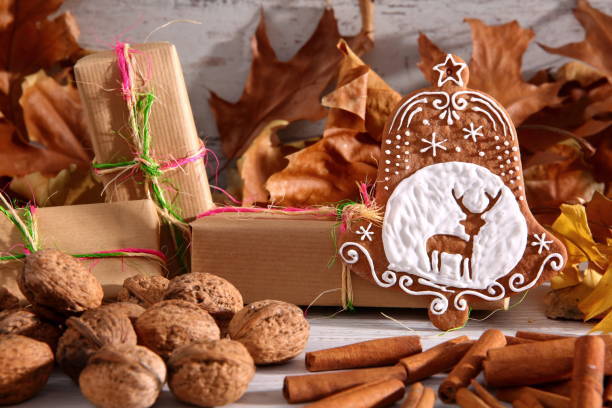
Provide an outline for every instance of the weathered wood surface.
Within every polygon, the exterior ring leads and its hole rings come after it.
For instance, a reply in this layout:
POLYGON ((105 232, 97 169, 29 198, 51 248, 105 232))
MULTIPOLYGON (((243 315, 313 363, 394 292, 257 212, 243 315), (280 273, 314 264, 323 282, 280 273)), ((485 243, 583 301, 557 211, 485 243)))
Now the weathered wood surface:
MULTIPOLYGON (((170 41, 176 44, 182 61, 197 126, 202 136, 209 140, 209 146, 218 151, 217 130, 208 105, 208 90, 214 90, 222 97, 231 101, 238 99, 242 91, 251 60, 250 39, 257 25, 260 7, 264 8, 270 40, 280 59, 289 59, 312 33, 326 3, 322 0, 66 0, 63 10, 71 10, 77 17, 81 28, 83 45, 96 49, 109 47, 118 37, 131 42, 143 41, 151 31, 169 21, 177 19, 190 19, 200 21, 202 25, 174 24, 154 33, 149 40, 170 41)), ((416 40, 419 32, 424 32, 444 49, 469 59, 471 45, 469 26, 462 21, 464 17, 479 18, 490 24, 498 24, 517 19, 522 26, 534 28, 537 42, 555 46, 583 39, 583 31, 570 12, 576 0, 376 0, 375 18, 376 30, 376 47, 364 58, 380 75, 403 94, 422 86, 424 81, 415 64, 418 60, 416 40)), ((358 0, 329 0, 335 11, 343 34, 355 34, 360 28, 358 0)), ((524 65, 528 74, 545 67, 558 66, 566 59, 546 53, 534 43, 524 57, 524 65)), ((612 13, 612 0, 591 0, 591 4, 608 13, 612 13)), ((318 126, 306 126, 295 130, 306 137, 318 133, 318 126)))
MULTIPOLYGON (((336 309, 317 309, 307 314, 311 325, 311 336, 305 351, 310 351, 378 338, 414 334, 422 336, 423 347, 428 348, 439 343, 460 335, 467 335, 476 339, 486 328, 499 328, 507 334, 514 334, 516 330, 527 330, 565 334, 585 334, 592 326, 578 322, 558 321, 549 320, 544 316, 542 299, 547 289, 539 288, 530 291, 525 300, 508 311, 495 313, 484 321, 470 320, 465 328, 451 333, 442 333, 432 327, 424 310, 386 310, 364 309, 353 313, 345 312, 333 318, 328 318, 336 309), (401 322, 402 325, 381 315, 381 311, 401 322)), ((282 397, 281 387, 285 375, 306 374, 303 353, 287 364, 283 365, 259 368, 247 392, 239 402, 226 406, 230 408, 276 408, 289 406, 282 397)), ((90 406, 70 379, 59 372, 55 372, 42 394, 19 406, 25 408, 59 407, 68 408, 85 408, 90 406)), ((155 408, 171 408, 187 406, 175 401, 166 387, 155 408)), ((436 389, 444 376, 437 376, 423 382, 436 389)), ((479 312, 473 316, 474 320, 485 318, 490 312, 479 312)), ((447 407, 438 400, 438 407, 447 407)), ((512 299, 512 303, 519 301, 518 297, 512 299)), ((297 408, 303 405, 290 405, 297 408)))

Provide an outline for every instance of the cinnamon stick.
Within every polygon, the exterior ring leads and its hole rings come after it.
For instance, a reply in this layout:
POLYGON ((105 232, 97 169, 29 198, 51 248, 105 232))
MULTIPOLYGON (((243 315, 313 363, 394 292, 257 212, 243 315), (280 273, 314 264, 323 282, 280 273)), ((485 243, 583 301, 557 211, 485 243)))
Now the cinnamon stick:
MULTIPOLYGON (((496 387, 504 387, 540 384, 569 379, 572 371, 575 337, 569 338, 514 345, 498 349, 490 350, 483 365, 487 384, 496 387)), ((612 375, 612 335, 600 335, 607 345, 605 371, 606 375, 612 375)))
POLYGON ((490 408, 488 404, 484 402, 481 398, 466 388, 459 388, 456 392, 456 401, 459 406, 463 408, 490 408))
POLYGON ((521 399, 518 399, 512 402, 512 407, 515 408, 531 408, 528 404, 521 399))
POLYGON ((308 405, 304 408, 375 408, 388 406, 401 399, 404 393, 404 384, 400 381, 396 379, 386 379, 360 385, 330 396, 308 405))
POLYGON ((447 402, 451 402, 455 400, 455 395, 458 389, 469 386, 470 380, 476 377, 482 369, 482 365, 488 351, 496 348, 505 346, 506 342, 505 336, 501 331, 494 329, 487 329, 480 337, 470 348, 452 370, 448 376, 441 384, 438 392, 443 401, 447 402))
POLYGON ((461 336, 447 341, 420 353, 401 359, 399 363, 406 369, 407 378, 405 383, 411 383, 422 380, 438 373, 447 371, 456 365, 474 342, 469 340, 468 336, 461 336))
POLYGON ((506 335, 506 339, 507 345, 523 344, 527 343, 531 343, 535 341, 535 340, 524 338, 522 338, 511 336, 506 335))
POLYGON ((521 398, 522 395, 527 393, 532 395, 534 397, 546 408, 570 408, 570 399, 567 397, 529 387, 515 387, 511 388, 506 388, 498 390, 496 395, 501 401, 512 402, 521 398))
POLYGON ((411 385, 407 392, 405 400, 402 404, 401 408, 417 408, 420 401, 423 395, 425 387, 423 386, 421 382, 416 382, 411 385))
POLYGON ((550 383, 543 384, 535 386, 534 387, 540 390, 568 397, 570 397, 571 391, 571 380, 564 380, 566 381, 561 381, 550 383))
POLYGON ((334 372, 318 374, 288 376, 284 378, 283 392, 285 399, 290 403, 299 403, 317 400, 330 395, 358 385, 378 380, 394 378, 403 382, 406 380, 406 370, 400 365, 392 366, 361 369, 348 371, 334 372))
POLYGON ((601 408, 603 404, 603 386, 604 374, 605 352, 606 344, 600 337, 592 336, 584 336, 577 339, 575 344, 572 379, 571 386, 571 408, 601 408))
POLYGON ((532 395, 534 394, 528 393, 523 393, 518 400, 513 401, 513 407, 517 405, 514 405, 518 402, 524 403, 522 404, 528 408, 544 408, 544 407, 537 398, 532 395))
POLYGON ((477 381, 474 378, 471 382, 472 387, 473 387, 476 394, 491 408, 505 408, 498 399, 494 396, 487 390, 477 381))
POLYGON ((398 362, 401 358, 421 352, 422 349, 419 336, 400 336, 373 340, 322 350, 306 353, 305 361, 307 369, 312 372, 354 368, 373 367, 392 365, 398 362))
POLYGON ((406 398, 400 408, 433 408, 435 403, 435 393, 432 388, 424 387, 420 382, 416 382, 410 387, 406 398))
POLYGON ((515 337, 520 339, 524 339, 536 341, 544 341, 555 340, 567 338, 571 336, 566 336, 548 333, 537 332, 527 331, 520 331, 520 330, 515 333, 515 337))

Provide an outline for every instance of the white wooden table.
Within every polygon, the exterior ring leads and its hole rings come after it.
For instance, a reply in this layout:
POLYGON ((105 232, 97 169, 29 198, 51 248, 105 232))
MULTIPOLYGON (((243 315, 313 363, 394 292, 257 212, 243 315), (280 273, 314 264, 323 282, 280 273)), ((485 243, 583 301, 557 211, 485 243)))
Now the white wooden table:
MULTIPOLYGON (((507 334, 513 334, 517 329, 566 334, 586 334, 591 326, 580 322, 555 321, 545 318, 542 300, 547 288, 539 288, 531 291, 523 302, 509 311, 505 312, 500 311, 483 321, 470 320, 466 327, 458 331, 442 334, 431 326, 424 310, 394 310, 364 309, 353 312, 344 312, 332 318, 326 317, 337 311, 329 308, 311 310, 308 315, 311 326, 311 335, 306 351, 310 351, 378 338, 412 334, 420 334, 425 349, 459 335, 467 335, 476 339, 486 328, 499 328, 507 334), (403 325, 381 316, 380 311, 400 321, 403 325)), ((239 402, 228 406, 232 408, 245 407, 272 408, 289 406, 283 398, 281 390, 283 379, 286 375, 306 374, 303 354, 284 365, 258 368, 257 373, 250 386, 248 391, 239 402)), ((37 397, 19 406, 26 408, 35 408, 52 406, 66 408, 89 407, 90 405, 81 395, 77 387, 58 370, 52 376, 47 386, 37 397)), ((188 406, 176 401, 166 387, 155 407, 184 407, 188 406)), ((438 376, 423 382, 436 388, 444 376, 438 376)), ((481 318, 487 316, 488 312, 474 312, 472 318, 481 318)), ((438 407, 448 406, 438 401, 438 407)), ((517 301, 518 297, 513 299, 512 303, 517 301)), ((303 405, 291 405, 298 408, 303 405)))

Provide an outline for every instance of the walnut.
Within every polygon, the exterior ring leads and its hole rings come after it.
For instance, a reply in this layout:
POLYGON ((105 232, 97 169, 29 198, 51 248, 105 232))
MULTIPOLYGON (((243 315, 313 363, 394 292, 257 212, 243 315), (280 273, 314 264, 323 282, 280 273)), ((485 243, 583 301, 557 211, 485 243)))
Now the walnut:
POLYGON ((224 328, 235 314, 243 307, 243 300, 239 291, 228 281, 218 276, 208 273, 193 272, 175 277, 171 280, 164 297, 166 299, 178 299, 196 303, 203 309, 211 314, 221 328, 224 328))
POLYGON ((38 251, 26 257, 24 267, 18 277, 18 285, 24 295, 35 308, 35 311, 49 309, 52 313, 43 313, 45 317, 52 317, 52 315, 67 317, 101 305, 103 297, 103 290, 99 281, 89 271, 83 263, 71 256, 56 250, 47 249, 38 251))
POLYGON ((47 344, 21 335, 8 334, 0 336, 0 405, 6 405, 17 404, 30 398, 44 387, 53 369, 54 360, 53 353, 47 344))
POLYGON ((168 279, 159 275, 149 275, 138 274, 124 280, 123 286, 117 294, 117 301, 122 302, 129 302, 138 304, 146 308, 162 300, 169 283, 168 279))
POLYGON ((256 364, 270 364, 282 362, 290 359, 301 353, 307 342, 309 334, 309 325, 300 309, 295 305, 280 301, 272 300, 262 300, 250 304, 238 312, 231 321, 229 327, 229 334, 231 338, 244 344, 252 356, 256 364))
POLYGON ((101 408, 144 408, 152 406, 158 398, 166 378, 166 368, 164 362, 157 354, 142 346, 123 344, 104 347, 92 355, 85 368, 80 374, 79 383, 83 395, 94 405, 101 408))
POLYGON ((245 392, 255 372, 254 361, 246 349, 241 343, 227 339, 222 339, 190 344, 177 349, 171 356, 168 362, 168 385, 175 397, 181 401, 204 407, 224 405, 238 400, 245 392))
POLYGON ((124 344, 136 345, 137 338, 131 323, 125 314, 113 312, 102 308, 85 311, 80 317, 72 317, 67 320, 67 329, 59 340, 57 351, 57 360, 64 372, 77 382, 80 373, 85 366, 90 356, 104 346, 124 344))
POLYGON ((145 308, 135 303, 127 302, 116 302, 114 303, 105 304, 99 308, 102 309, 117 313, 123 314, 130 319, 133 325, 137 319, 145 310, 145 308))
POLYGON ((135 327, 139 343, 149 348, 166 360, 174 349, 184 345, 203 340, 220 339, 220 332, 214 320, 208 313, 192 303, 180 300, 165 300, 154 305, 143 313, 136 321, 135 327))
POLYGON ((24 336, 47 343, 53 351, 56 349, 58 341, 62 333, 59 327, 43 320, 30 310, 26 309, 13 309, 0 312, 0 334, 16 334, 24 336))
POLYGON ((15 295, 6 287, 2 286, 0 289, 0 310, 6 310, 16 308, 19 306, 19 298, 15 295))

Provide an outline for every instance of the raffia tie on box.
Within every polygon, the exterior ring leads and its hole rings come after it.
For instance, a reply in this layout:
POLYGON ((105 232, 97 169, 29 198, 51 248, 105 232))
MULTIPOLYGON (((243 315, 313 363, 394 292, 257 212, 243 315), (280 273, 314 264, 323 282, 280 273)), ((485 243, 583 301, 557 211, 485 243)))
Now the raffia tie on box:
MULTIPOLYGON (((366 183, 359 183, 359 189, 362 202, 360 203, 348 200, 339 203, 335 206, 308 208, 280 207, 220 207, 207 211, 196 216, 197 219, 224 213, 254 213, 276 215, 303 215, 311 217, 334 217, 339 221, 329 233, 335 248, 336 244, 336 229, 338 225, 343 232, 350 228, 352 222, 358 220, 366 220, 379 225, 383 221, 382 210, 369 195, 366 183)), ((344 310, 352 310, 354 297, 351 279, 350 267, 342 262, 341 283, 341 303, 344 310)), ((312 306, 321 295, 338 289, 330 289, 316 296, 311 303, 312 306)), ((332 266, 336 261, 337 251, 334 251, 335 255, 329 260, 328 267, 332 266)))
MULTIPOLYGON (((39 238, 36 220, 36 207, 31 205, 25 207, 20 209, 15 209, 4 195, 0 193, 0 211, 18 230, 22 238, 24 249, 21 253, 0 256, 0 262, 12 261, 25 258, 28 255, 42 249, 39 238), (17 214, 19 210, 23 215, 17 214)), ((73 257, 87 259, 136 257, 147 258, 165 264, 167 259, 162 252, 155 250, 143 248, 121 248, 116 250, 110 250, 79 254, 71 254, 73 257)))
POLYGON ((151 142, 150 121, 151 109, 155 100, 153 92, 138 93, 135 89, 134 73, 135 69, 132 56, 137 50, 130 48, 129 43, 117 42, 115 49, 121 81, 121 91, 129 113, 129 127, 135 151, 133 160, 114 163, 96 163, 92 165, 96 173, 102 175, 117 173, 116 177, 108 183, 105 188, 109 186, 111 182, 127 174, 131 176, 139 171, 144 177, 146 195, 156 204, 156 208, 161 218, 168 223, 179 261, 184 272, 188 271, 188 264, 185 260, 190 234, 188 223, 166 197, 161 179, 165 172, 179 169, 185 165, 205 157, 208 151, 202 143, 198 150, 187 157, 159 162, 151 155, 151 142))

